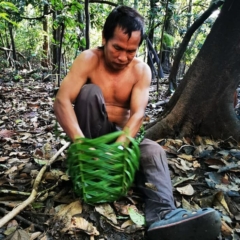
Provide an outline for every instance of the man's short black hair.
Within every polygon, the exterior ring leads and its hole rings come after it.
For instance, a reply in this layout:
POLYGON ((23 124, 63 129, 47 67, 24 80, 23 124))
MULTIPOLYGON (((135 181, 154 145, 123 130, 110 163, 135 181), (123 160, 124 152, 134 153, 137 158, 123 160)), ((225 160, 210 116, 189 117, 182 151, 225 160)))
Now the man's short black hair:
POLYGON ((128 34, 129 38, 130 38, 133 31, 140 31, 141 35, 141 39, 139 45, 140 46, 143 40, 144 34, 144 19, 135 9, 125 6, 119 6, 115 8, 114 8, 107 18, 103 28, 103 36, 106 40, 106 42, 113 37, 114 31, 116 27, 119 27, 124 30, 124 33, 128 34))

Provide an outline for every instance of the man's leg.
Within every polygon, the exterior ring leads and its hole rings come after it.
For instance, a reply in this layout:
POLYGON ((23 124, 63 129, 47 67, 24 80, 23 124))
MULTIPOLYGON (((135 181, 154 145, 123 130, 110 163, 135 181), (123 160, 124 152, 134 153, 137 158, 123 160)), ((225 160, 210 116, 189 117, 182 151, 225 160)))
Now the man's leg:
POLYGON ((145 197, 145 209, 146 223, 148 227, 148 236, 150 240, 194 240, 215 240, 220 233, 221 221, 219 214, 213 208, 206 208, 191 212, 181 208, 177 209, 174 204, 172 190, 171 181, 165 153, 163 149, 156 143, 145 138, 140 145, 141 156, 140 161, 140 169, 136 176, 136 183, 139 189, 141 190, 145 197))
POLYGON ((144 139, 139 145, 141 154, 140 163, 140 168, 136 175, 136 184, 140 191, 144 194, 145 200, 145 214, 147 226, 154 222, 161 219, 161 214, 176 208, 174 204, 171 181, 165 152, 160 145, 155 142, 148 139, 144 139))
POLYGON ((74 109, 78 120, 79 125, 85 137, 90 138, 95 138, 117 130, 115 124, 111 123, 108 119, 107 113, 106 111, 105 104, 101 89, 97 85, 93 84, 85 84, 82 88, 78 96, 77 96, 74 109))

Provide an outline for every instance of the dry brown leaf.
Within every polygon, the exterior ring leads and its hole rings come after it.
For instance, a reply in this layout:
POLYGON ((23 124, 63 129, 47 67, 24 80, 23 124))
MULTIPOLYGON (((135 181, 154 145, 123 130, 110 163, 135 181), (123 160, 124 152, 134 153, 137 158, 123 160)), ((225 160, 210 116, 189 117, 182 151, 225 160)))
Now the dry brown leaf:
POLYGON ((29 240, 30 238, 30 234, 23 230, 19 229, 18 231, 17 229, 11 238, 11 240, 17 240, 21 239, 22 240, 29 240))
POLYGON ((131 219, 126 221, 121 225, 121 229, 124 229, 129 226, 134 224, 134 223, 131 219))
POLYGON ((0 138, 6 139, 7 138, 11 138, 14 134, 14 132, 10 130, 4 129, 0 131, 0 138))
POLYGON ((193 166, 194 168, 198 168, 201 167, 201 166, 198 161, 193 161, 193 166))
POLYGON ((18 222, 16 220, 12 220, 7 224, 7 228, 18 226, 18 222))
POLYGON ((8 159, 10 158, 8 157, 0 157, 0 162, 3 162, 7 160, 8 159))
POLYGON ((145 186, 150 189, 156 191, 157 191, 157 188, 154 184, 150 183, 145 183, 145 186))
POLYGON ((18 170, 17 166, 14 166, 12 167, 5 172, 6 175, 13 173, 18 170))
POLYGON ((34 240, 38 238, 42 233, 40 232, 34 232, 36 233, 32 233, 31 236, 30 240, 34 240))
POLYGON ((30 137, 32 137, 32 134, 26 132, 25 133, 21 133, 19 134, 24 136, 21 137, 21 140, 25 140, 29 138, 30 137))
POLYGON ((205 144, 208 145, 212 145, 212 146, 216 145, 216 142, 210 139, 204 139, 205 144))
POLYGON ((227 222, 222 221, 221 231, 224 236, 229 236, 233 233, 233 229, 230 228, 226 223, 227 222))
POLYGON ((192 155, 183 154, 179 154, 178 157, 184 159, 188 161, 192 161, 196 159, 195 158, 194 159, 192 155))
POLYGON ((69 230, 81 230, 83 231, 89 235, 93 235, 98 236, 99 234, 99 233, 96 227, 93 226, 93 224, 88 222, 88 221, 81 217, 72 217, 71 222, 71 224, 69 226, 69 230))
POLYGON ((72 216, 77 214, 81 214, 82 212, 82 205, 80 201, 77 201, 73 202, 67 205, 65 204, 59 205, 59 206, 55 208, 56 212, 56 216, 59 218, 63 218, 67 217, 70 221, 72 217, 72 216))
POLYGON ((195 202, 193 205, 189 203, 186 199, 182 198, 182 208, 183 208, 189 211, 195 211, 201 209, 195 202))
POLYGON ((217 205, 219 209, 222 206, 223 207, 222 211, 226 211, 228 213, 226 214, 232 215, 229 209, 223 193, 224 192, 218 192, 215 196, 214 200, 214 204, 216 207, 217 205))
POLYGON ((115 224, 119 223, 117 221, 117 219, 115 213, 113 209, 109 204, 105 203, 103 204, 101 204, 97 206, 95 206, 95 210, 102 215, 113 222, 115 224))
POLYGON ((194 190, 192 186, 192 185, 189 184, 183 187, 178 187, 176 188, 179 193, 183 195, 192 196, 194 194, 194 190))

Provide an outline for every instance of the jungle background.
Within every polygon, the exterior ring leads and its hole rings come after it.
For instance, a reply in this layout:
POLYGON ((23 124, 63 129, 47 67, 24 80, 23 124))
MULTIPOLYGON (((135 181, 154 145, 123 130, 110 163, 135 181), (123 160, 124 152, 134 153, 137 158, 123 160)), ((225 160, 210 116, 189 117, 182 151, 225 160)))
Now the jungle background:
MULTIPOLYGON (((239 69, 232 63, 231 56, 238 65, 238 37, 224 30, 225 25, 221 25, 224 37, 232 44, 223 43, 231 57, 226 54, 212 55, 210 65, 207 57, 203 58, 206 65, 201 67, 193 65, 204 47, 222 8, 234 18, 240 4, 235 0, 218 1, 180 0, 101 1, 53 0, 16 0, 14 1, 0 1, 0 184, 0 239, 147 239, 144 224, 144 206, 141 196, 133 187, 126 196, 113 203, 90 205, 83 202, 72 190, 71 180, 66 173, 66 150, 69 145, 68 140, 56 121, 53 110, 54 97, 63 79, 77 55, 86 48, 101 46, 101 30, 106 17, 115 6, 124 5, 134 7, 144 16, 146 23, 146 38, 138 52, 138 56, 148 63, 152 70, 152 81, 149 100, 144 121, 146 135, 155 140, 165 149, 168 159, 176 205, 193 210, 202 207, 214 207, 222 215, 222 230, 219 239, 239 239, 240 227, 240 211, 239 176, 240 156, 238 131, 233 131, 238 123, 238 93, 239 69), (205 118, 200 122, 221 122, 222 116, 230 116, 235 120, 225 125, 224 132, 220 125, 212 132, 213 127, 207 127, 208 131, 197 131, 181 130, 181 126, 190 121, 185 117, 181 118, 181 124, 162 130, 157 126, 170 113, 180 94, 185 97, 192 94, 200 97, 197 103, 190 99, 191 106, 186 102, 185 115, 190 116, 193 111, 200 110, 195 114, 199 120, 206 110, 210 119, 205 118), (203 83, 184 93, 180 89, 186 86, 185 81, 190 86, 193 67, 206 72, 203 81, 200 77, 191 81, 203 83), (215 115, 217 107, 213 104, 219 99, 223 99, 220 105, 225 107, 224 101, 229 104, 215 115), (229 72, 224 76, 223 67, 218 66, 222 61, 235 74, 233 78, 229 72), (218 91, 218 86, 226 90, 229 84, 231 88, 225 95, 218 91), (214 81, 218 82, 213 89, 209 87, 214 81), (198 109, 198 102, 205 102, 198 109), (228 81, 229 74, 232 78, 228 81)), ((240 32, 234 24, 238 25, 238 18, 230 23, 235 32, 240 32)), ((209 57, 214 49, 218 49, 218 43, 214 42, 212 49, 207 51, 209 57)))

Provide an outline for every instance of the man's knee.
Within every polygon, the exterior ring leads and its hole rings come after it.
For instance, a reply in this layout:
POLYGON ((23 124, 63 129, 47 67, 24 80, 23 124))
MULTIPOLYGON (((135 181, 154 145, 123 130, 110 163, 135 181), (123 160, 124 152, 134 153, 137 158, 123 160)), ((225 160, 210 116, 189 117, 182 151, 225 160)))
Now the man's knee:
POLYGON ((146 157, 154 156, 158 156, 162 158, 166 158, 166 154, 163 148, 157 143, 149 139, 144 139, 140 145, 141 155, 141 156, 146 157))
POLYGON ((93 97, 97 95, 101 95, 102 94, 101 90, 97 85, 93 84, 85 84, 81 89, 79 93, 79 97, 84 98, 88 98, 88 99, 93 97))

